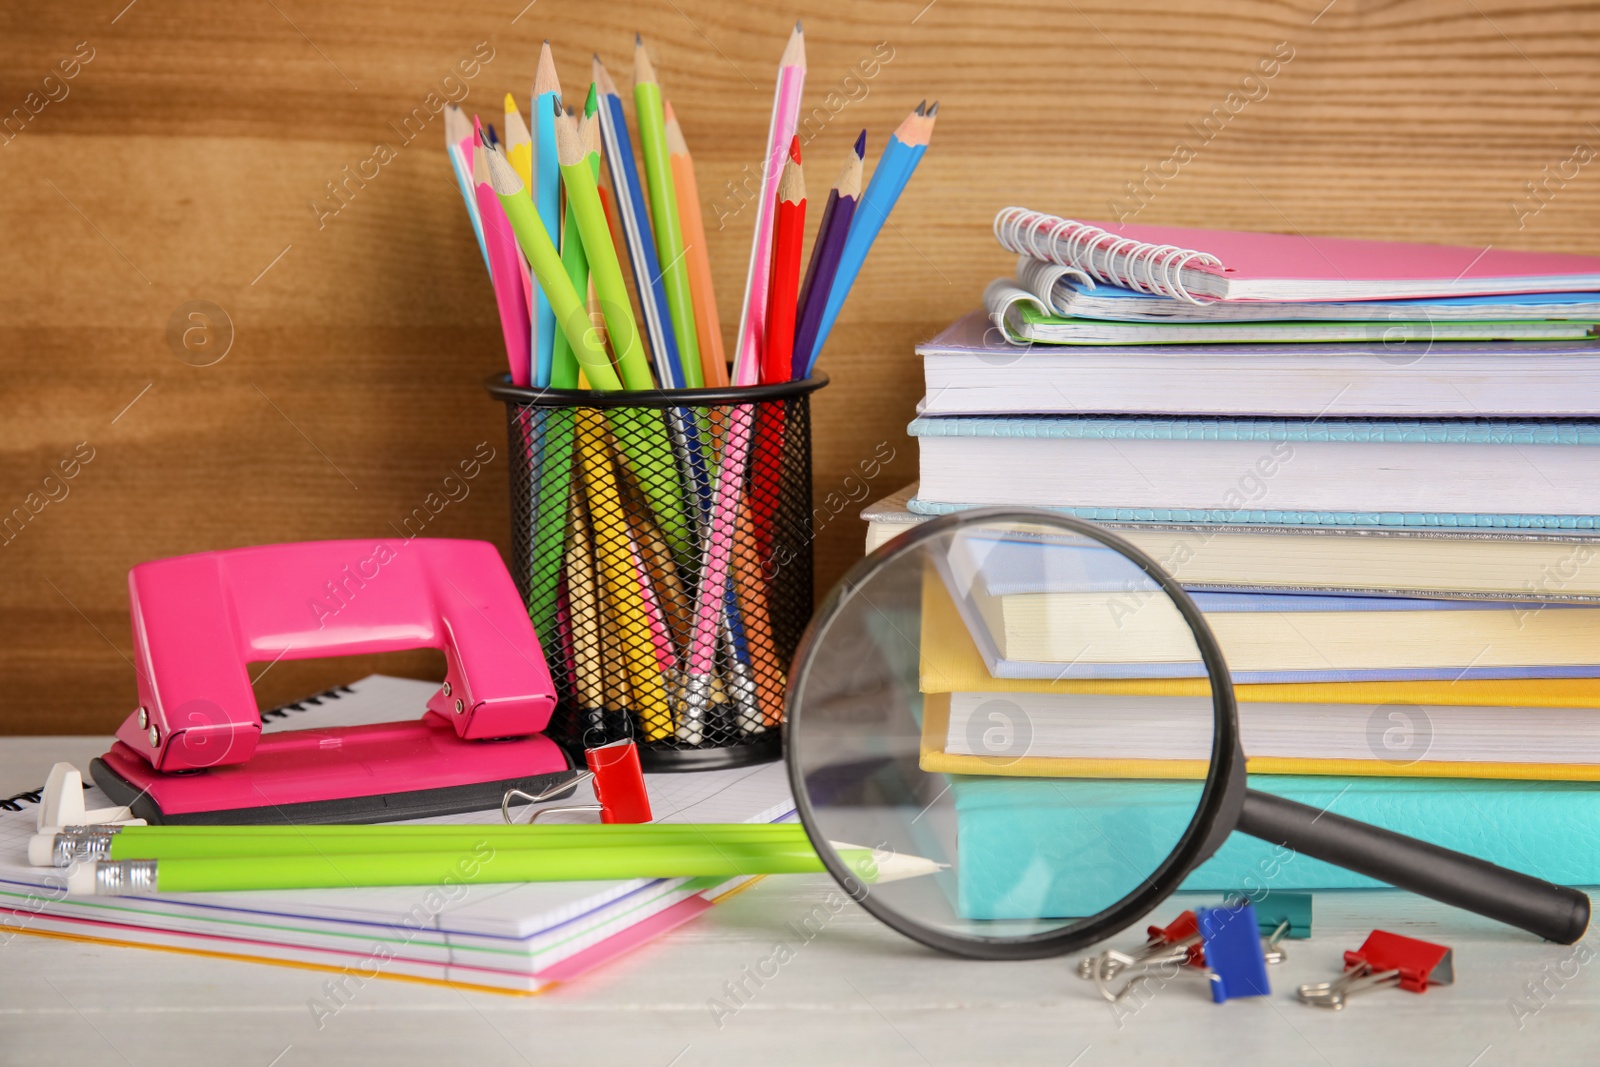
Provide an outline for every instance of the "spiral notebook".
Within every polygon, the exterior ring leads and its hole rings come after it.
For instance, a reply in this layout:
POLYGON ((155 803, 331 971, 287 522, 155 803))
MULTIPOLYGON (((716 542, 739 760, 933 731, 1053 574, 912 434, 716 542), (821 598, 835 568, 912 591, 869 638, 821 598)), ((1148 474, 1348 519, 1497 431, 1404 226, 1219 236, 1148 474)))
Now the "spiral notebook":
MULTIPOLYGON (((21 802, 15 812, 0 811, 0 944, 14 933, 179 951, 206 956, 506 992, 533 992, 574 978, 695 917, 749 879, 638 879, 629 881, 498 884, 191 894, 107 898, 63 896, 61 871, 27 865, 26 844, 36 828, 36 808, 21 802)), ((731 770, 647 776, 647 785, 657 822, 784 822, 795 813, 781 762, 731 770)), ((374 676, 262 715, 266 731, 383 722, 420 713, 437 683, 374 676)), ((422 820, 427 823, 475 824, 499 822, 498 810, 422 820)), ((84 793, 88 808, 111 806, 110 799, 93 786, 84 793)), ((570 802, 586 803, 585 784, 570 802)), ((579 813, 551 820, 582 820, 579 813)))
POLYGON ((1584 292, 1600 289, 1600 257, 1496 249, 1492 247, 1451 246, 1134 224, 1083 222, 1018 207, 1007 207, 996 216, 994 230, 1002 246, 1015 253, 1077 269, 1095 281, 1192 302, 1218 300, 1337 301, 1525 293, 1584 292))

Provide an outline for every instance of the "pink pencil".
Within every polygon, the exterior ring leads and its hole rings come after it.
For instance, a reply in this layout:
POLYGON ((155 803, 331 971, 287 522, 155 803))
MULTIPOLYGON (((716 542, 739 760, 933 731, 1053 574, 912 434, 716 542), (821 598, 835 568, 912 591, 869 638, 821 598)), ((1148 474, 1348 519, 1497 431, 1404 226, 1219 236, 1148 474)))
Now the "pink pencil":
MULTIPOLYGON (((528 264, 517 248, 516 260, 520 274, 525 304, 530 308, 530 316, 534 301, 533 292, 534 283, 528 264)), ((469 160, 474 159, 475 144, 481 133, 481 120, 475 114, 473 119, 474 133, 461 140, 459 148, 463 158, 469 160)), ((533 352, 537 339, 533 331, 533 324, 531 316, 528 331, 529 351, 524 357, 532 368, 535 356, 533 352)), ((520 376, 513 370, 514 385, 520 376)), ((531 369, 525 374, 531 382, 531 369)), ((474 186, 481 183, 474 177, 474 186)))
POLYGON ((522 259, 499 199, 488 180, 488 163, 480 133, 473 155, 473 183, 484 230, 485 245, 490 262, 491 277, 507 352, 508 363, 514 385, 525 386, 530 384, 530 363, 531 321, 527 297, 521 281, 522 259))
POLYGON ((697 600, 684 697, 686 707, 681 718, 692 721, 704 714, 710 704, 717 642, 722 621, 735 535, 735 524, 752 435, 753 409, 751 405, 738 405, 733 409, 705 549, 705 561, 697 600))
POLYGON ((798 20, 781 58, 770 123, 766 160, 761 183, 752 249, 738 335, 738 345, 734 365, 734 385, 752 385, 758 382, 764 340, 771 252, 772 216, 775 209, 775 188, 797 125, 806 73, 806 63, 802 28, 798 20))

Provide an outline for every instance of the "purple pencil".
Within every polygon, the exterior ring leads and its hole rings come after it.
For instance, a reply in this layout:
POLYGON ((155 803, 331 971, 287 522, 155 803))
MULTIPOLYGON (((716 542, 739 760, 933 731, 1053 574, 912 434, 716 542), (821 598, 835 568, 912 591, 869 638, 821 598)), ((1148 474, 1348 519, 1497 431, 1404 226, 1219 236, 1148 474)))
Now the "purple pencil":
POLYGON ((797 379, 804 377, 833 281, 838 269, 844 244, 860 193, 866 137, 866 131, 862 130, 829 194, 800 293, 797 313, 792 378, 797 379))

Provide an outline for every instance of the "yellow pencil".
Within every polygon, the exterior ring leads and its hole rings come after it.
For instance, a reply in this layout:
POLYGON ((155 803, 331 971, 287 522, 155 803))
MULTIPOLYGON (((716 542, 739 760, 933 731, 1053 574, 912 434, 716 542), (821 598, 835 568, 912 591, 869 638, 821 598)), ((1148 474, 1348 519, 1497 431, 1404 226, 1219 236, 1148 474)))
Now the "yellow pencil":
POLYGON ((627 520, 610 460, 605 424, 598 410, 580 407, 576 412, 579 454, 594 533, 601 589, 616 621, 636 705, 636 711, 645 740, 659 740, 673 732, 666 693, 630 548, 627 520))
POLYGON ((573 684, 580 710, 590 725, 603 706, 605 698, 601 642, 601 609, 589 536, 588 516, 580 491, 574 485, 570 498, 571 509, 569 521, 565 565, 569 607, 569 628, 573 661, 573 684))
POLYGON ((511 94, 507 92, 504 103, 505 156, 525 186, 531 190, 532 172, 532 144, 530 132, 511 94))

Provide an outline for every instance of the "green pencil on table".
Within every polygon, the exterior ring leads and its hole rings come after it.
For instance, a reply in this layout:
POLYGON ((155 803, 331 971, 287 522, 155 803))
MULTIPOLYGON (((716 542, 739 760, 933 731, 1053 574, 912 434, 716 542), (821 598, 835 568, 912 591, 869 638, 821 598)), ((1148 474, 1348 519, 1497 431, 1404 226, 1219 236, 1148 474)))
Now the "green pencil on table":
POLYGON ((681 824, 665 823, 602 825, 590 824, 494 825, 174 826, 84 828, 39 835, 30 843, 29 858, 35 865, 65 866, 80 860, 109 859, 220 858, 232 856, 365 853, 470 849, 482 843, 509 849, 601 847, 667 843, 804 845, 808 838, 798 823, 681 824))
MULTIPOLYGON (((337 851, 374 838, 372 828, 304 837, 293 832, 255 835, 238 833, 128 834, 122 852, 141 850, 162 855, 75 863, 66 876, 68 893, 80 895, 147 895, 166 892, 242 891, 439 884, 447 880, 463 884, 699 877, 739 877, 764 874, 821 872, 826 868, 806 839, 789 829, 757 825, 730 827, 648 824, 623 827, 587 827, 601 835, 543 834, 549 827, 464 827, 478 832, 455 838, 446 834, 380 834, 394 851, 337 851), (318 851, 272 852, 274 846, 305 845, 314 838, 318 851)), ((942 865, 924 858, 835 843, 832 851, 864 883, 875 884, 937 872, 942 865)))

